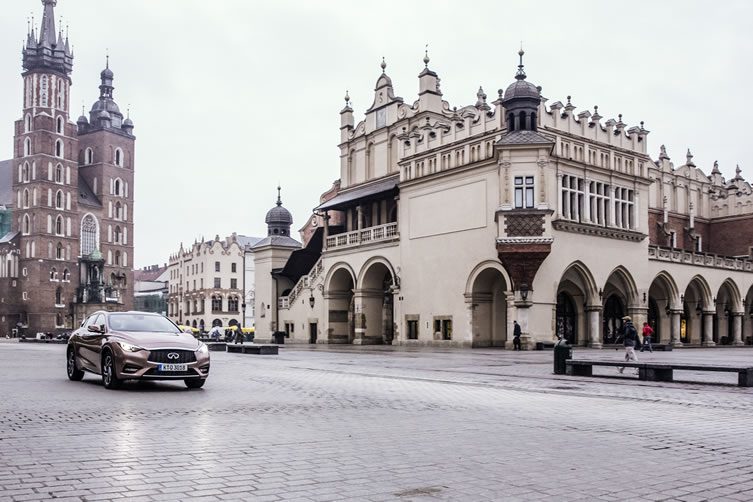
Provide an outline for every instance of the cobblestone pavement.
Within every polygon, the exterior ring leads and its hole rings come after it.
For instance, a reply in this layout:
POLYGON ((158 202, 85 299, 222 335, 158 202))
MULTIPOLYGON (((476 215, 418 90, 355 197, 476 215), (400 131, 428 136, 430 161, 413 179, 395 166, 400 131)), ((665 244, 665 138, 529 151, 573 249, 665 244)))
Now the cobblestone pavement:
MULTIPOLYGON (((64 346, 0 342, 0 501, 41 500, 239 500, 332 501, 633 500, 753 500, 753 391, 734 387, 735 375, 677 374, 685 381, 666 384, 639 381, 606 368, 601 379, 552 376, 552 351, 515 353, 507 351, 332 347, 284 347, 277 356, 212 353, 212 374, 204 389, 190 391, 176 383, 129 383, 120 391, 105 391, 95 376, 87 375, 83 382, 70 382, 65 378, 64 346)), ((753 362, 753 349, 717 349, 640 354, 645 360, 753 362)), ((621 360, 622 352, 578 350, 575 356, 621 360)))

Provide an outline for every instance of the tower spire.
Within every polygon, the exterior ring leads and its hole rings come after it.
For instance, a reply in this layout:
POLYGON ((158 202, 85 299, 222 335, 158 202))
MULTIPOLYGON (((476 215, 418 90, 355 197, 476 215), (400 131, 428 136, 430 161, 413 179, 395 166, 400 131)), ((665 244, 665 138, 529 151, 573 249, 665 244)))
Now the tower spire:
POLYGON ((281 188, 279 184, 278 183, 277 189, 278 193, 278 197, 276 203, 277 207, 282 206, 281 195, 281 188))
POLYGON ((525 53, 522 46, 522 41, 521 43, 521 47, 518 53, 520 60, 517 73, 515 77, 518 80, 525 80, 527 76, 526 75, 524 70, 523 57, 525 53))
POLYGON ((42 0, 42 4, 44 5, 44 11, 40 31, 39 45, 44 47, 51 48, 57 43, 55 25, 54 7, 56 6, 58 0, 42 0))

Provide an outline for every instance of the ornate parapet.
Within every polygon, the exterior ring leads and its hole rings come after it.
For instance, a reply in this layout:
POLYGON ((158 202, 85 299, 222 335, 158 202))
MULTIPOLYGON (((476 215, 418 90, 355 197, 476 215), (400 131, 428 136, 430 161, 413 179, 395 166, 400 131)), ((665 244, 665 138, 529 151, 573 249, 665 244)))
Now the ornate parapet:
POLYGON ((690 252, 685 250, 664 248, 651 245, 648 249, 649 260, 652 260, 721 269, 749 272, 753 272, 753 260, 741 258, 730 257, 707 253, 690 252))

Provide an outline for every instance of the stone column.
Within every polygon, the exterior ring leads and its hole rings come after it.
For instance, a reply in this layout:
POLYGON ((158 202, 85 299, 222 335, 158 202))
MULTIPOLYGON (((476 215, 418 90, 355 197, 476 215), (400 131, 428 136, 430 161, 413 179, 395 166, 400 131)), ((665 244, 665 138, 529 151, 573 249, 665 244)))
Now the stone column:
POLYGON ((359 204, 357 207, 357 230, 359 231, 362 229, 363 225, 363 219, 362 206, 359 204))
POLYGON ((671 310, 671 326, 670 324, 671 331, 671 340, 670 342, 672 346, 681 346, 683 345, 680 339, 681 321, 682 310, 671 310))
POLYGON ((329 218, 328 211, 325 211, 323 217, 323 221, 324 231, 323 229, 325 247, 326 249, 326 242, 327 238, 329 235, 329 222, 328 224, 329 218))
POLYGON ((584 197, 583 220, 581 220, 585 223, 591 223, 591 217, 590 194, 590 183, 588 179, 584 178, 584 197))
POLYGON ((733 345, 738 346, 744 345, 742 338, 742 317, 743 313, 739 312, 730 313, 731 320, 733 324, 732 328, 733 334, 733 345))
POLYGON ((360 289, 354 291, 355 305, 355 338, 353 341, 353 345, 374 345, 383 343, 382 330, 382 315, 383 293, 380 289, 360 289))
POLYGON ((562 185, 563 181, 563 175, 558 173, 557 178, 557 188, 556 186, 557 194, 557 203, 556 214, 558 218, 563 218, 562 209, 563 199, 562 197, 563 189, 562 185))
POLYGON ((588 332, 589 340, 588 345, 592 348, 602 348, 601 335, 601 329, 600 314, 602 310, 602 305, 592 305, 585 308, 586 316, 587 314, 588 332))
POLYGON ((706 347, 714 346, 716 345, 713 339, 713 320, 716 313, 715 311, 703 311, 702 341, 702 345, 706 347))
MULTIPOLYGON (((529 329, 529 325, 528 321, 529 315, 529 309, 532 305, 532 302, 528 300, 524 301, 514 301, 516 309, 515 317, 512 319, 516 319, 521 328, 521 350, 529 350, 532 348, 533 342, 529 329)), ((508 339, 512 343, 512 328, 510 328, 508 339)))

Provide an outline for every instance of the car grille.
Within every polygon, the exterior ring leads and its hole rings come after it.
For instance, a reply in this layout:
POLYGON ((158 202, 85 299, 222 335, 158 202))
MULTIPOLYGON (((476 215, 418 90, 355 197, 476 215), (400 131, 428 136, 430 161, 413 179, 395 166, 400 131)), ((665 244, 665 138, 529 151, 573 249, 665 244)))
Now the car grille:
POLYGON ((144 373, 144 377, 155 377, 166 376, 179 377, 183 376, 187 377, 198 376, 198 374, 195 370, 191 369, 184 371, 159 371, 156 369, 151 369, 144 373))
POLYGON ((171 363, 175 364, 196 362, 195 352, 187 350, 172 350, 168 349, 166 350, 151 350, 147 361, 158 363, 171 363), (168 357, 169 354, 178 354, 177 358, 168 357))

